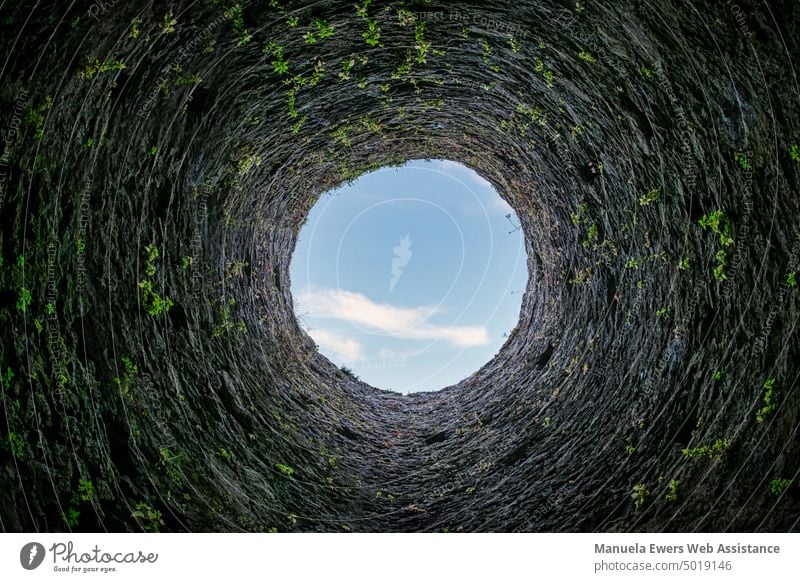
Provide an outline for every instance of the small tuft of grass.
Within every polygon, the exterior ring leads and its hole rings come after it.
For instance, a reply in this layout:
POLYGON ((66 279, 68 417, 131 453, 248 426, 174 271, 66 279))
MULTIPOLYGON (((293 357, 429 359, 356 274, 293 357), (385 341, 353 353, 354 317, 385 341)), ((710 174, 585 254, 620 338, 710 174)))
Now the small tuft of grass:
POLYGON ((734 155, 734 160, 743 170, 748 171, 752 169, 752 165, 748 156, 744 153, 740 152, 736 152, 734 155))
POLYGON ((16 303, 16 307, 20 312, 25 313, 28 311, 28 307, 32 304, 32 296, 30 290, 24 287, 21 287, 18 294, 18 299, 16 303))
POLYGON ((48 95, 42 104, 36 107, 30 106, 27 112, 27 122, 32 125, 34 129, 34 138, 40 141, 44 134, 44 126, 45 114, 52 106, 52 98, 48 95))
POLYGON ((71 528, 78 526, 80 515, 80 511, 73 507, 68 507, 62 514, 62 518, 66 525, 71 528))
POLYGON ((682 452, 683 456, 687 458, 701 458, 712 459, 718 462, 720 462, 725 452, 730 448, 731 444, 730 440, 726 439, 716 439, 713 443, 691 448, 685 448, 682 452))
POLYGON ((730 221, 726 214, 721 210, 716 210, 702 217, 698 222, 703 230, 709 229, 718 236, 720 245, 723 247, 716 252, 715 256, 717 264, 713 271, 714 278, 719 281, 724 281, 727 277, 724 272, 727 256, 725 248, 733 243, 730 221))
POLYGON ((99 74, 111 71, 121 71, 127 68, 124 62, 117 60, 111 60, 107 59, 101 62, 95 57, 90 57, 87 61, 87 65, 78 74, 81 78, 90 80, 99 74))
POLYGON ((642 507, 646 499, 650 494, 646 487, 643 483, 635 485, 632 490, 631 497, 637 510, 642 507))
POLYGON ((770 492, 774 495, 781 495, 788 489, 791 484, 791 480, 787 479, 777 478, 770 481, 770 492))
POLYGON ((26 443, 16 432, 9 432, 6 437, 5 442, 3 442, 3 447, 11 452, 11 454, 19 460, 25 459, 26 455, 26 443))
POLYGON ((668 501, 672 502, 677 501, 678 497, 677 492, 679 481, 674 479, 672 479, 669 484, 669 490, 665 498, 668 501))
POLYGON ((287 465, 281 463, 277 463, 275 466, 282 474, 288 477, 291 477, 295 471, 296 470, 287 465))
POLYGON ((660 188, 653 188, 643 196, 639 200, 639 204, 642 206, 646 206, 650 204, 659 198, 661 192, 660 188))
POLYGON ((160 25, 160 27, 164 34, 171 34, 175 32, 175 25, 177 24, 177 20, 174 16, 173 12, 170 8, 165 14, 160 25))
POLYGON ((762 423, 777 407, 777 403, 776 401, 777 397, 776 390, 774 386, 775 378, 768 378, 763 385, 764 392, 763 401, 764 405, 757 413, 757 422, 762 423))
POLYGON ((93 482, 89 480, 79 479, 77 495, 77 499, 83 502, 87 502, 91 501, 94 495, 94 487, 93 482))
POLYGON ((135 41, 140 35, 141 31, 142 20, 140 17, 136 17, 131 21, 129 37, 135 41))
POLYGON ((152 280, 156 273, 156 267, 155 262, 159 255, 158 248, 151 244, 145 247, 147 258, 145 264, 145 271, 146 277, 139 282, 139 287, 142 293, 142 298, 143 304, 148 314, 152 316, 156 316, 164 314, 174 305, 173 301, 167 296, 162 296, 158 293, 154 291, 154 284, 152 280))
POLYGON ((144 502, 141 502, 136 505, 135 511, 131 515, 141 522, 144 530, 151 533, 158 533, 160 530, 160 526, 163 525, 162 517, 162 513, 144 502))

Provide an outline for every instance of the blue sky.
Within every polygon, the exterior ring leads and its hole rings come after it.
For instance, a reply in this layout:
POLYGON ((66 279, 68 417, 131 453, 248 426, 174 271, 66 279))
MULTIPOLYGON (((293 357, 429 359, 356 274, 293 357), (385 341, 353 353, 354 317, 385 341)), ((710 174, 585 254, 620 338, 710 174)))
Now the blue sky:
POLYGON ((528 279, 523 237, 515 214, 489 183, 462 164, 443 160, 417 161, 398 167, 380 169, 321 196, 301 231, 291 264, 292 292, 297 319, 317 344, 321 353, 340 366, 345 365, 369 385, 405 393, 441 389, 468 377, 495 355, 518 320, 522 295, 528 279))

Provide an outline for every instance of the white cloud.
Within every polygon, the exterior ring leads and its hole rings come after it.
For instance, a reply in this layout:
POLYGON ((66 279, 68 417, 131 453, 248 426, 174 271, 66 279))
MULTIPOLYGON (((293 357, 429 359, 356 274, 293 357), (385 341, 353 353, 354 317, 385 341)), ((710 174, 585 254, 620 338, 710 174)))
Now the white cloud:
POLYGON ((340 319, 349 321, 360 326, 366 326, 391 333, 399 332, 420 324, 436 310, 428 307, 412 308, 400 308, 387 304, 375 303, 362 294, 343 290, 329 289, 318 289, 306 288, 298 298, 299 311, 307 312, 313 317, 340 319))
POLYGON ((325 351, 334 353, 338 355, 346 362, 351 363, 362 359, 362 346, 358 341, 325 329, 314 329, 307 332, 312 337, 319 347, 325 351))
POLYGON ((489 339, 486 328, 482 326, 442 326, 430 323, 426 320, 436 312, 436 308, 426 307, 404 308, 375 302, 362 294, 343 290, 306 288, 298 297, 298 308, 312 317, 337 319, 349 321, 359 326, 386 333, 395 337, 410 339, 440 339, 458 347, 468 347, 488 344, 489 339))

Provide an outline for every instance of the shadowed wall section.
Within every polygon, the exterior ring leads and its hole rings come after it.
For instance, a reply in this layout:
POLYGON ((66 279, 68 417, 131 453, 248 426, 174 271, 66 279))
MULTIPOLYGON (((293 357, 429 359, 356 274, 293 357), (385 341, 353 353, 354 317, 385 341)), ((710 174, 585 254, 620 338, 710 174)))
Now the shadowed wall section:
POLYGON ((800 256, 798 177, 798 90, 790 56, 797 54, 797 3, 724 5, 642 3, 474 2, 444 3, 188 2, 24 9, 3 22, 2 119, 5 136, 0 285, 2 404, 0 411, 0 527, 5 530, 318 531, 785 531, 798 529, 798 290, 792 282, 800 256), (293 316, 288 267, 299 228, 318 195, 371 169, 421 158, 449 159, 467 164, 491 182, 516 211, 526 235, 530 277, 518 326, 499 355, 472 377, 439 392, 404 396, 370 387, 346 375, 319 354, 293 316))

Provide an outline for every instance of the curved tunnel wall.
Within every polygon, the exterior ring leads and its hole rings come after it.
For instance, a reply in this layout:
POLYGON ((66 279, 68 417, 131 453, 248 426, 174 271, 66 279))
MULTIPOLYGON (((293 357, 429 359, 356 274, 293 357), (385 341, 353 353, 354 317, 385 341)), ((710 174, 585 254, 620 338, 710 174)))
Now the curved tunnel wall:
POLYGON ((1 295, 3 385, 0 514, 4 530, 319 531, 556 531, 797 530, 798 524, 797 290, 790 282, 798 257, 797 82, 791 59, 796 52, 798 9, 791 3, 720 5, 473 2, 446 3, 220 2, 86 4, 70 11, 21 8, 3 23, 2 119, 5 125, 1 295), (464 162, 492 182, 517 212, 526 236, 530 275, 519 324, 498 356, 470 378, 439 392, 403 396, 364 385, 324 359, 294 319, 288 272, 297 232, 319 194, 376 167, 433 157, 464 162))

